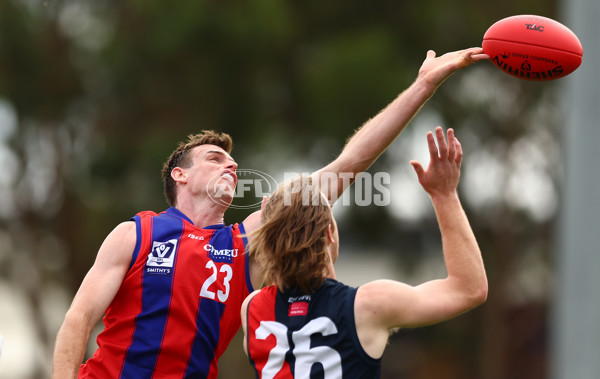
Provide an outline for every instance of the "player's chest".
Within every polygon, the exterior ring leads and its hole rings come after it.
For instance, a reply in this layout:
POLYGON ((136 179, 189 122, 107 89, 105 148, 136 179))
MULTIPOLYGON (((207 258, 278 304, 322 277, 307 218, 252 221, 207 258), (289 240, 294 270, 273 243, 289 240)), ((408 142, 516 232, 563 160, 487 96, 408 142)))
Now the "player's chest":
POLYGON ((231 234, 201 233, 185 232, 181 234, 164 234, 162 239, 152 239, 145 254, 143 272, 143 287, 147 289, 164 290, 168 287, 170 292, 175 289, 179 292, 184 291, 189 297, 199 297, 223 302, 227 301, 231 293, 233 283, 243 279, 239 276, 244 274, 243 266, 244 246, 240 239, 236 240, 231 234))

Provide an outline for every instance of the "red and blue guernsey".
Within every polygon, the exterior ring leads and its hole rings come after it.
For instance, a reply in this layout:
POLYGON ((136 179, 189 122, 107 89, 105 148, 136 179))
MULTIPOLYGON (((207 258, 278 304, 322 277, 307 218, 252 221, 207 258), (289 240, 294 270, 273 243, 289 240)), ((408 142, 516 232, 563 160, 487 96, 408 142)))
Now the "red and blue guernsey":
POLYGON ((180 211, 172 207, 159 214, 149 211, 139 213, 132 218, 137 228, 137 241, 130 267, 118 292, 106 312, 104 319, 104 330, 97 338, 99 349, 80 369, 78 378, 217 378, 217 361, 240 327, 240 308, 244 299, 252 290, 249 274, 248 256, 245 252, 246 241, 242 224, 210 226, 202 229, 197 227, 180 211))

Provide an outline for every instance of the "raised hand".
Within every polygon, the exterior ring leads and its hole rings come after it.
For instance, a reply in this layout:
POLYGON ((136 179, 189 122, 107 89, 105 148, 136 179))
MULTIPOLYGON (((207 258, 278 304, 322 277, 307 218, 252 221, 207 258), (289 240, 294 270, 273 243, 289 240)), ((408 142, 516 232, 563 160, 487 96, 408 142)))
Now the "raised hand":
POLYGON ((430 156, 430 161, 426 171, 420 163, 414 160, 410 162, 416 172, 419 181, 427 193, 431 196, 452 194, 456 192, 460 176, 460 170, 463 154, 462 148, 452 129, 447 129, 447 140, 441 127, 435 128, 435 138, 432 132, 427 132, 427 140, 430 156))
POLYGON ((425 59, 419 71, 418 77, 437 87, 456 71, 479 61, 491 58, 483 53, 483 49, 479 47, 475 47, 448 53, 436 58, 436 53, 432 50, 428 51, 425 59))

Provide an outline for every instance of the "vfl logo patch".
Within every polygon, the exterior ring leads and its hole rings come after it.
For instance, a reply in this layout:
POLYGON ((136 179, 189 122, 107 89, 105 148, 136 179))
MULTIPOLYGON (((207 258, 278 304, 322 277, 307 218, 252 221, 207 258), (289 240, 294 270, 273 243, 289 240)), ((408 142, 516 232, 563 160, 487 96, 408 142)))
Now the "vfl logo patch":
POLYGON ((233 258, 238 257, 238 249, 217 249, 213 246, 209 244, 205 244, 204 248, 208 253, 209 258, 216 262, 219 262, 233 264, 233 258))
POLYGON ((173 239, 166 242, 159 242, 153 241, 153 245, 146 264, 146 271, 148 274, 169 275, 171 274, 174 262, 176 248, 177 246, 177 239, 173 239))

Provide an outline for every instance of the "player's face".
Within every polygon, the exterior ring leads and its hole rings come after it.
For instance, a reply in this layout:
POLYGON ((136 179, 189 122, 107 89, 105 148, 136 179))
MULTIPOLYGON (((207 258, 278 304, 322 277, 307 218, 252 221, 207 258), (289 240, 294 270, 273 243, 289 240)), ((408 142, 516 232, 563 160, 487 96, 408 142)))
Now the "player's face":
POLYGON ((236 170, 238 166, 234 159, 225 151, 220 147, 213 145, 201 145, 192 149, 192 166, 187 170, 190 176, 190 180, 193 190, 200 193, 206 193, 213 200, 224 205, 229 205, 233 199, 237 182, 236 170))

